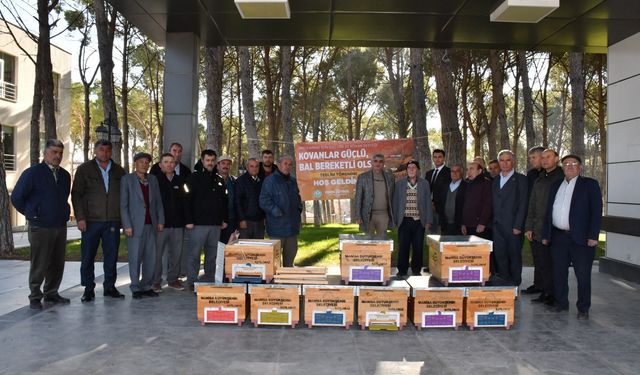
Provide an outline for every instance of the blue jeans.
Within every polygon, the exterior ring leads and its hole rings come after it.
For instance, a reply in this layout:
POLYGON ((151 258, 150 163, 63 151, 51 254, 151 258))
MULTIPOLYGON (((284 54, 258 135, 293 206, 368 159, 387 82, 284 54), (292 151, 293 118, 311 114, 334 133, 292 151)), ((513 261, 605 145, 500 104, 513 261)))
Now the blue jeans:
POLYGON ((114 287, 117 275, 116 268, 120 238, 120 222, 109 221, 111 222, 87 222, 87 229, 82 233, 81 240, 81 283, 87 291, 92 291, 95 287, 94 263, 100 241, 102 243, 104 276, 104 289, 107 290, 114 287))

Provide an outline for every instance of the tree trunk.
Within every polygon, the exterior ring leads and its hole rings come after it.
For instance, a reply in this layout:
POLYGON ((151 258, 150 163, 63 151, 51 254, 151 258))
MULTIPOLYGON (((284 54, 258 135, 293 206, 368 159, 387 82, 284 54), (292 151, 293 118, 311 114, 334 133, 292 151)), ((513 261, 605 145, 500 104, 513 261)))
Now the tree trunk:
POLYGON ((422 59, 423 49, 417 48, 410 48, 410 73, 412 85, 412 110, 414 129, 414 142, 416 149, 415 153, 424 172, 431 168, 431 162, 426 120, 426 110, 424 86, 423 63, 422 59))
POLYGON ((447 154, 447 160, 452 164, 464 164, 464 152, 465 146, 463 143, 459 125, 457 110, 457 101, 455 89, 453 85, 453 72, 451 60, 446 57, 447 50, 433 48, 432 51, 432 61, 436 82, 437 98, 441 121, 443 145, 447 154))
POLYGON ((206 103, 207 126, 206 131, 206 147, 221 152, 222 146, 223 130, 222 117, 222 96, 223 82, 224 60, 225 46, 217 47, 205 47, 204 56, 205 69, 206 103))
POLYGON ((569 74, 571 87, 572 107, 572 125, 571 152, 582 157, 585 155, 584 124, 584 99, 585 79, 583 71, 583 54, 580 52, 570 52, 569 55, 569 74))
MULTIPOLYGON (((123 38, 122 63, 121 100, 122 110, 122 133, 123 153, 122 166, 125 171, 129 172, 129 131, 128 114, 129 88, 128 84, 129 64, 129 36, 131 28, 129 22, 124 18, 123 23, 122 40, 123 38)), ((88 110, 88 103, 86 103, 86 107, 88 110)))
MULTIPOLYGON (((506 116, 504 94, 503 96, 504 76, 504 66, 502 54, 495 50, 491 50, 489 54, 489 64, 491 72, 492 90, 492 105, 491 122, 493 129, 500 128, 500 148, 505 149, 509 149, 509 141, 508 126, 506 116)), ((490 143, 493 140, 489 139, 490 143)), ((497 156, 492 155, 492 158, 497 156)))
POLYGON ((6 169, 5 171, 3 140, 0 133, 0 256, 4 256, 12 254, 14 250, 14 246, 12 228, 10 218, 10 202, 7 184, 6 181, 6 169))
POLYGON ((83 154, 85 163, 90 159, 90 134, 91 128, 90 123, 91 119, 90 112, 90 98, 91 90, 90 86, 83 83, 84 102, 83 131, 83 154))
POLYGON ((523 112, 526 135, 527 151, 533 147, 536 146, 536 140, 533 119, 533 102, 532 91, 529 80, 527 60, 525 51, 518 51, 518 65, 522 82, 523 106, 524 112, 523 112))
MULTIPOLYGON (((396 115, 399 138, 407 138, 408 134, 408 127, 406 121, 404 102, 404 96, 400 86, 401 86, 402 82, 400 82, 398 76, 394 70, 394 48, 384 48, 384 63, 388 73, 391 90, 393 97, 396 115)), ((402 53, 402 49, 395 49, 395 54, 399 55, 402 53)))
POLYGON ((277 132, 276 113, 274 99, 274 94, 277 95, 274 91, 274 80, 272 74, 270 53, 271 49, 269 46, 265 46, 263 60, 266 97, 266 110, 268 129, 268 138, 267 145, 272 151, 277 153, 277 141, 278 137, 277 132))
POLYGON ((546 148, 549 147, 548 134, 548 120, 549 116, 548 103, 548 85, 552 64, 553 56, 550 52, 548 59, 547 66, 547 70, 544 79, 542 97, 542 146, 546 148))
POLYGON ((30 164, 33 165, 38 164, 40 159, 40 118, 42 110, 42 92, 41 83, 42 70, 40 65, 41 57, 41 50, 38 49, 35 68, 34 87, 34 91, 31 110, 30 131, 30 164))
MULTIPOLYGON (((94 0, 93 3, 95 12, 96 24, 96 29, 98 40, 98 49, 100 61, 101 84, 104 116, 107 121, 110 121, 111 126, 118 127, 118 120, 117 111, 113 81, 113 69, 114 65, 112 57, 113 42, 115 33, 115 28, 116 12, 114 8, 111 8, 109 13, 110 19, 107 15, 107 11, 104 0, 94 0)), ((120 151, 114 147, 113 158, 117 163, 120 163, 120 151)))
POLYGON ((260 154, 260 150, 257 131, 255 120, 253 95, 252 74, 252 69, 250 64, 249 47, 242 46, 238 48, 238 52, 240 64, 240 75, 242 90, 242 103, 247 140, 249 157, 259 158, 260 154))
POLYGON ((56 107, 54 90, 53 71, 51 59, 50 31, 49 14, 58 4, 58 0, 51 0, 51 4, 48 0, 38 0, 38 19, 39 25, 38 48, 40 59, 38 66, 41 70, 42 107, 44 116, 45 126, 45 139, 57 139, 56 118, 56 107))
POLYGON ((291 111, 291 89, 292 65, 291 46, 281 46, 280 48, 282 53, 281 64, 281 84, 282 92, 281 103, 283 135, 283 140, 285 143, 284 150, 286 154, 293 158, 294 161, 292 174, 295 176, 296 169, 294 144, 293 139, 293 129, 291 111))

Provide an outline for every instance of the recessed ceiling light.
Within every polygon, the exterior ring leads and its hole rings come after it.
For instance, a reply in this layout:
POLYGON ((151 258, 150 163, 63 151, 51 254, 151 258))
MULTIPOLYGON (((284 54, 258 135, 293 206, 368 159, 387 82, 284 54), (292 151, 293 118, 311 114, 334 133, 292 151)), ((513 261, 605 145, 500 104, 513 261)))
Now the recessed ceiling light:
POLYGON ((290 19, 290 10, 288 0, 234 0, 237 8, 243 19, 290 19))
POLYGON ((490 21, 497 22, 537 23, 558 8, 560 0, 505 0, 490 14, 490 21))

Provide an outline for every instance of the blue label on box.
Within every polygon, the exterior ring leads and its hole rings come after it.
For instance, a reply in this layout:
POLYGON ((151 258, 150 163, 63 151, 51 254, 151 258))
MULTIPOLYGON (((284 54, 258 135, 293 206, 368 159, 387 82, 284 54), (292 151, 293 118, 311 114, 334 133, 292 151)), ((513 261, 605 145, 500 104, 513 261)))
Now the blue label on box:
POLYGON ((353 269, 351 276, 352 276, 351 281, 381 281, 383 278, 381 269, 358 268, 360 269, 353 269))
POLYGON ((259 284, 263 281, 261 277, 244 277, 238 276, 232 279, 233 284, 234 283, 250 283, 259 284))
POLYGON ((452 270, 452 277, 450 281, 465 282, 482 282, 482 277, 481 270, 475 269, 464 269, 462 270, 452 270))
POLYGON ((506 318, 507 320, 506 314, 500 313, 497 314, 492 312, 484 314, 477 313, 477 327, 488 326, 506 326, 507 324, 506 318))
POLYGON ((344 325, 344 314, 339 314, 331 312, 327 312, 321 313, 316 312, 313 317, 316 325, 340 325, 340 326, 344 325))

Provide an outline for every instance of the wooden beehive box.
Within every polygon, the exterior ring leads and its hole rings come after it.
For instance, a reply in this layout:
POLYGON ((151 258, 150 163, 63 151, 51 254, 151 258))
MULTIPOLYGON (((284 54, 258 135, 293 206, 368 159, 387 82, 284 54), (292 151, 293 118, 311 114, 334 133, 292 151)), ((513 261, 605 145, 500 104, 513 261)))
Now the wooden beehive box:
POLYGON ((251 321, 255 326, 262 325, 278 325, 295 327, 299 320, 300 314, 300 297, 301 287, 298 285, 277 285, 255 284, 249 284, 250 306, 250 311, 251 321))
POLYGON ((225 246, 224 259, 225 276, 227 280, 232 281, 260 279, 268 283, 273 279, 274 275, 281 263, 281 245, 280 240, 257 240, 241 239, 225 246))
POLYGON ((475 236, 452 236, 431 235, 427 236, 429 249, 429 270, 433 276, 439 279, 446 286, 452 283, 466 284, 471 283, 483 284, 489 279, 490 273, 490 254, 492 250, 492 242, 488 240, 475 236))
POLYGON ((517 295, 517 287, 481 287, 479 288, 467 288, 466 309, 466 323, 472 330, 477 327, 503 327, 508 329, 514 324, 515 304, 515 299, 517 295))
POLYGON ((410 286, 404 281, 393 281, 391 286, 357 286, 358 306, 358 323, 362 329, 368 328, 372 330, 384 329, 385 330, 398 330, 403 328, 407 322, 408 299, 410 292, 410 286))
POLYGON ((309 327, 318 326, 335 326, 349 328, 354 322, 355 301, 356 287, 352 286, 307 285, 303 285, 304 305, 304 321, 309 327))
POLYGON ((411 320, 418 329, 425 328, 452 328, 456 329, 462 325, 464 320, 464 306, 465 288, 434 287, 431 276, 413 276, 408 278, 407 282, 411 287, 411 297, 409 301, 409 315, 411 320))
POLYGON ((222 323, 242 325, 246 318, 246 284, 224 284, 202 283, 195 283, 195 288, 197 295, 197 317, 201 324, 210 323, 222 323))
POLYGON ((393 240, 383 240, 361 239, 351 235, 340 235, 341 267, 341 276, 343 281, 347 284, 352 282, 363 283, 378 283, 387 284, 390 278, 391 266, 391 256, 393 249, 393 240))

